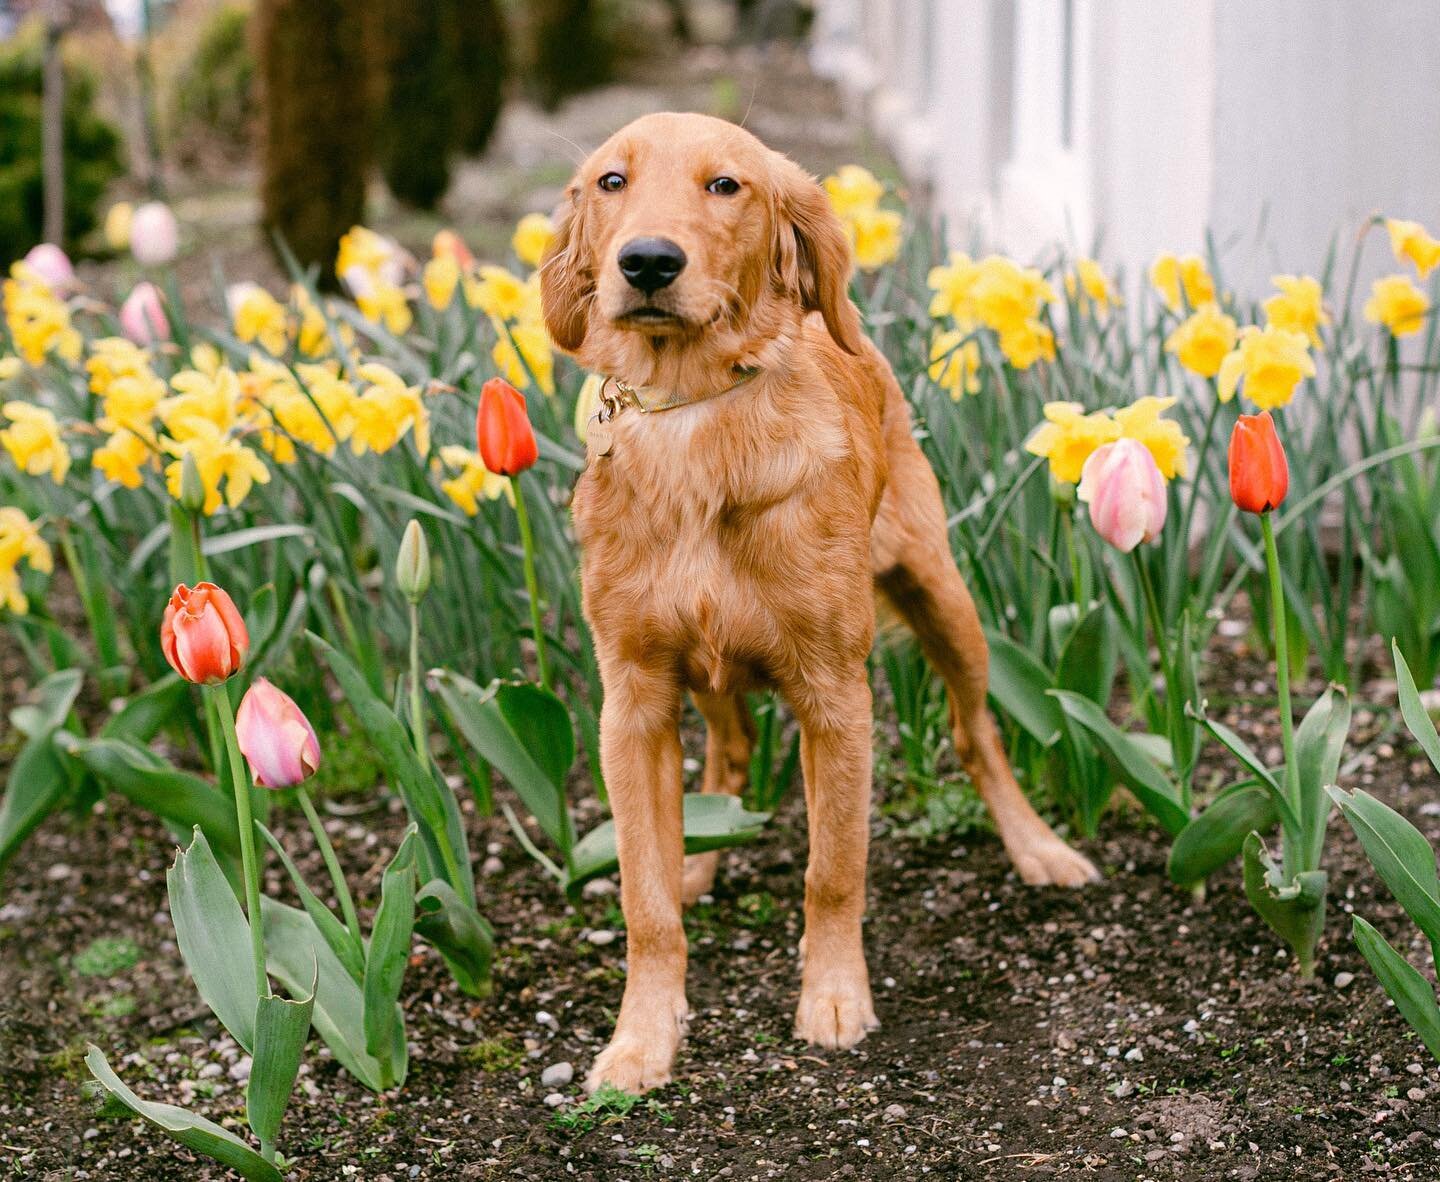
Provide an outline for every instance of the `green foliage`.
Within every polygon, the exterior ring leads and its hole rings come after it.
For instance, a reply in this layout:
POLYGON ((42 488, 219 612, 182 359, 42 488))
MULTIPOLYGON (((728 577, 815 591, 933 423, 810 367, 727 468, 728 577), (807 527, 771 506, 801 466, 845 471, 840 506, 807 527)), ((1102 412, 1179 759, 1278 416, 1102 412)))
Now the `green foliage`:
POLYGON ((209 13, 192 57, 183 67, 174 85, 173 116, 175 131, 184 149, 200 140, 218 146, 231 155, 242 155, 254 140, 259 108, 257 70, 250 34, 251 5, 241 2, 229 2, 209 13))
MULTIPOLYGON (((0 48, 0 268, 5 268, 42 239, 43 197, 41 138, 42 84, 42 48, 39 36, 27 34, 0 48)), ((67 64, 65 69, 64 140, 65 243, 72 246, 93 229, 97 219, 97 207, 108 185, 123 173, 120 132, 95 111, 95 81, 87 72, 67 64)))
POLYGON ((142 951, 134 941, 121 937, 97 937, 76 955, 71 963, 74 971, 81 976, 106 978, 115 976, 135 966, 141 958, 142 951))
POLYGON ((340 237, 364 217, 366 174, 370 158, 369 105, 364 75, 363 0, 259 0, 256 19, 264 100, 263 225, 279 236, 302 265, 319 264, 323 276, 330 276, 340 237))
POLYGON ((507 65, 508 40, 501 6, 498 0, 437 0, 444 46, 447 54, 451 109, 452 141, 454 148, 465 155, 480 155, 489 144, 501 112, 507 65))
POLYGON ((450 184, 451 151, 455 143, 456 81, 451 71, 441 5, 403 0, 374 0, 375 9, 371 24, 378 43, 372 55, 378 68, 377 149, 381 170, 392 193, 402 202, 420 209, 434 209, 450 184))

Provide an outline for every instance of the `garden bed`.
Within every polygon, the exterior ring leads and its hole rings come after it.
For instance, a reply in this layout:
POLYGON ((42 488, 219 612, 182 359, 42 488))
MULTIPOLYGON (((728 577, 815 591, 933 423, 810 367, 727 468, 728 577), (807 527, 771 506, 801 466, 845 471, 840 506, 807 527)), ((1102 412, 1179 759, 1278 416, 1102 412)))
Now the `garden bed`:
MULTIPOLYGON (((578 1083, 610 1031, 623 982, 624 935, 614 896, 594 894, 573 912, 495 820, 469 816, 471 847, 484 869, 481 904, 498 929, 495 995, 482 1003, 459 997, 432 949, 419 943, 403 997, 412 1043, 412 1073, 402 1090, 376 1097, 354 1083, 315 1041, 286 1125, 295 1179, 724 1177, 728 1178, 1018 1178, 1073 1174, 1102 1179, 1216 1179, 1431 1178, 1440 1138, 1440 1073, 1389 1003, 1348 937, 1351 906, 1404 948, 1412 933, 1342 821, 1331 825, 1329 918, 1317 980, 1297 981, 1276 939, 1244 902, 1236 867, 1216 875, 1200 904, 1165 879, 1166 843, 1138 812, 1111 818, 1088 851, 1105 872, 1104 883, 1076 893, 1022 887, 993 837, 982 832, 920 840, 877 820, 866 941, 882 1028, 853 1052, 823 1055, 791 1040, 805 840, 798 792, 759 844, 733 853, 712 901, 690 913, 692 1026, 672 1083, 622 1113, 582 1103, 578 1083), (542 1071, 564 1061, 575 1067, 571 1085, 541 1086, 542 1071)), ((241 1054, 204 1006, 184 972, 167 918, 163 877, 175 846, 154 819, 118 805, 83 825, 52 818, 8 875, 0 923, 0 1156, 17 1178, 218 1179, 223 1172, 133 1121, 105 1119, 85 1091, 84 1044, 96 1040, 143 1094, 168 1097, 222 1120, 243 1113, 241 1054)), ((376 875, 403 828, 398 803, 376 791, 335 800, 334 837, 360 897, 374 897, 376 875)), ((1347 786, 1364 786, 1440 838, 1434 773, 1400 741, 1379 743, 1347 786)), ((1224 717, 1263 752, 1278 741, 1243 700, 1264 672, 1236 647, 1211 666, 1210 694, 1236 696, 1224 717)), ((1383 719, 1360 711, 1350 751, 1362 749, 1383 719)), ((280 817, 291 848, 311 849, 297 812, 280 817)))

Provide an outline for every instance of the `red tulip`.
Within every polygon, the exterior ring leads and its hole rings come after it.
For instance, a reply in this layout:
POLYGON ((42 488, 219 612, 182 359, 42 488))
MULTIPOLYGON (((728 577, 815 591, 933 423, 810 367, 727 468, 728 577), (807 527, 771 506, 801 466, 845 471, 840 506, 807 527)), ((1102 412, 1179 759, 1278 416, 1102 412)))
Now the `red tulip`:
POLYGON ((487 470, 500 475, 514 476, 532 466, 538 458, 537 442, 527 415, 525 397, 513 386, 502 378, 492 378, 483 384, 477 417, 477 438, 478 450, 487 470))
POLYGON ((290 788, 306 780, 316 772, 321 761, 317 735, 306 716, 289 696, 262 677, 254 680, 241 702, 235 719, 239 748, 249 762, 256 785, 272 789, 290 788))
POLYGON ((182 584, 174 590, 164 614, 161 629, 162 650, 169 664, 188 682, 203 684, 217 684, 226 680, 241 668, 248 652, 249 638, 245 623, 229 595, 213 583, 201 581, 193 589, 182 584))
POLYGON ((1229 447, 1229 468, 1232 500, 1241 511, 1259 514, 1276 509, 1284 500, 1288 491, 1288 466, 1285 454, 1269 412, 1263 412, 1257 415, 1241 415, 1234 428, 1229 447))

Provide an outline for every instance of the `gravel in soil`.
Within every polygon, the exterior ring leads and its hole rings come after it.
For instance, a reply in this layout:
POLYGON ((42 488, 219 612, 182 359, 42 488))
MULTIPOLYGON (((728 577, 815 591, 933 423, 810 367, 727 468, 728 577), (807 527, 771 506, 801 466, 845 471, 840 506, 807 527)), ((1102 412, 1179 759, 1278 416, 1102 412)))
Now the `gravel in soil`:
MULTIPOLYGON (((1023 887, 989 833, 918 841, 876 821, 866 942, 882 1028, 851 1052, 824 1055, 791 1040, 805 845, 803 812, 793 798, 759 844, 733 853, 713 898, 689 912, 691 1030, 671 1085, 637 1101, 585 1102, 578 1084, 611 1028, 623 981, 625 937, 612 883, 599 883, 571 910, 493 819, 468 818, 499 947, 495 994, 483 1002, 460 997, 430 949, 417 943, 404 997, 412 1045, 412 1071, 403 1089, 378 1097, 357 1086, 314 1040, 284 1132, 296 1179, 523 1179, 664 1177, 825 1179, 894 1177, 1309 1180, 1377 1175, 1420 1180, 1440 1175, 1440 1073, 1385 997, 1348 938, 1349 912, 1361 911, 1419 965, 1425 952, 1341 820, 1332 825, 1330 915, 1317 979, 1304 983, 1244 900, 1234 868, 1215 877, 1203 902, 1167 884, 1162 836, 1133 811, 1113 815, 1087 852, 1104 868, 1104 882, 1077 893, 1023 887)), ((9 874, 0 915, 0 1162, 22 1179, 212 1179, 223 1175, 139 1123, 105 1116, 85 1085, 84 1047, 94 1039, 142 1095, 179 1102, 227 1123, 241 1120, 248 1063, 189 986, 168 919, 162 878, 174 846, 160 826, 124 806, 107 806, 84 822, 52 818, 9 874)), ((1351 777, 1440 838, 1440 784, 1422 756, 1379 735, 1351 777)), ((367 899, 403 825, 397 802, 374 794, 339 802, 350 814, 329 819, 342 858, 367 899)), ((1224 716, 1265 754, 1278 743, 1263 705, 1237 703, 1224 716)), ((317 885, 324 877, 297 812, 278 817, 317 885)), ((1240 695, 1264 685, 1262 671, 1228 664, 1218 683, 1240 695)), ((1378 735, 1384 713, 1360 710, 1352 751, 1378 735)))

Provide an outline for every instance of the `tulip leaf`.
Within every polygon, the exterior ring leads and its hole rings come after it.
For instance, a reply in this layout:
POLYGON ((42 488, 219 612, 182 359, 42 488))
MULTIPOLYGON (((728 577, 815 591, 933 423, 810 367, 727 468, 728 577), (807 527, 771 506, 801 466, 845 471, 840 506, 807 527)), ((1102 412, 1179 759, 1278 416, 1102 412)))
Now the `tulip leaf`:
POLYGON ((1395 665, 1401 711, 1405 722, 1412 735, 1425 752, 1436 771, 1440 773, 1440 733, 1422 703, 1415 681, 1398 645, 1392 641, 1392 649, 1395 665))
POLYGON ((1350 727, 1351 711, 1349 699, 1343 688, 1332 685, 1317 699, 1296 730, 1294 738, 1295 756, 1299 773, 1301 822, 1306 852, 1305 866, 1318 866, 1322 857, 1331 801, 1323 790, 1337 781, 1340 762, 1350 727))
POLYGON ((1202 725, 1235 756, 1254 777, 1256 781, 1270 793, 1281 822, 1288 832, 1299 832, 1300 821, 1271 770, 1266 767, 1259 757, 1240 736, 1228 727, 1192 710, 1189 715, 1198 718, 1202 725))
POLYGON ((39 700, 35 704, 17 708, 11 712, 11 721, 28 737, 12 766, 3 799, 0 803, 0 866, 1 870, 27 838, 60 803, 72 786, 71 772, 53 741, 63 726, 80 691, 83 675, 79 669, 67 669, 46 677, 38 687, 39 700))
POLYGON ((382 875, 381 900, 373 920, 363 983, 363 1020, 366 1051, 388 1072, 392 1072, 398 1047, 405 1039, 403 1019, 399 1018, 396 1004, 409 960, 415 913, 416 874, 415 859, 415 827, 412 823, 394 856, 382 875))
POLYGON ((237 1136, 205 1118, 173 1105, 141 1100, 115 1073, 99 1048, 91 1043, 85 1061, 87 1067, 106 1092, 133 1112, 156 1125, 185 1147, 236 1171, 249 1182, 284 1182, 281 1172, 237 1136))
POLYGON ((190 848, 178 852, 173 867, 166 873, 171 916, 181 954, 203 1000, 239 1044, 249 1053, 254 1045, 257 997, 249 926, 239 901, 216 861, 203 831, 197 825, 190 848))
POLYGON ((1177 835, 1171 849, 1167 866, 1170 879, 1180 885, 1189 885, 1203 880, 1237 856, 1251 831, 1269 831, 1278 820, 1271 792, 1252 781, 1230 788, 1218 797, 1177 835))
POLYGON ((217 789, 199 777, 177 769, 146 748, 119 738, 82 739, 62 734, 57 740, 68 753, 78 759, 105 785, 131 801, 184 830, 200 827, 210 843, 231 856, 238 852, 238 835, 232 803, 217 789))
MULTIPOLYGON (((364 1050, 364 1005, 361 987, 349 974, 305 912, 267 897, 262 898, 269 972, 293 994, 302 995, 316 972, 312 1024, 338 1062, 367 1088, 377 1092, 404 1082, 406 1071, 406 1050, 404 1040, 400 1040, 392 1078, 386 1083, 386 1071, 364 1050)), ((397 1021, 404 1021, 397 1005, 397 1021)))
POLYGON ((1436 949, 1440 951, 1440 878, 1437 874, 1436 854, 1423 834, 1400 814, 1361 789, 1349 794, 1332 787, 1330 794, 1352 826, 1376 872, 1410 917, 1421 929, 1436 949))
POLYGON ((1357 946, 1406 1021, 1415 1031, 1433 1057, 1440 1061, 1440 1005, 1437 1005, 1435 992, 1429 981, 1395 950, 1375 928, 1360 915, 1352 917, 1352 933, 1357 946))
POLYGON ((275 1145, 303 1055, 311 1025, 318 971, 318 965, 312 975, 311 987, 307 994, 294 1000, 272 995, 260 999, 256 1015, 255 1046, 247 1092, 247 1120, 264 1148, 275 1145))
POLYGON ((490 926, 475 908, 466 904, 444 879, 434 879, 422 887, 416 895, 415 931, 440 952, 459 988, 469 996, 484 997, 490 994, 494 939, 490 926))
POLYGON ((404 725, 389 706, 373 693, 362 671, 351 660, 312 632, 306 637, 331 670, 362 727, 404 799, 409 817, 417 824, 423 847, 425 878, 451 878, 446 866, 453 860, 462 879, 451 884, 473 905, 474 885, 466 838, 454 795, 437 780, 431 768, 420 762, 404 725))
POLYGON ((207 557, 213 557, 247 548, 261 543, 299 537, 310 538, 314 532, 309 526, 292 523, 281 523, 244 528, 206 537, 202 544, 202 553, 207 557))
POLYGON ((1082 617, 1066 642, 1056 668, 1055 683, 1057 687, 1078 693, 1103 706, 1111 697, 1118 658, 1118 643, 1105 603, 1096 605, 1082 617))
MULTIPOLYGON (((688 854, 705 852, 748 843, 759 836, 771 814, 751 812, 745 808, 740 798, 721 794, 685 793, 683 799, 684 851, 688 854)), ((618 864, 613 820, 606 820, 587 833, 572 850, 572 868, 566 884, 567 891, 572 892, 591 879, 614 871, 618 864)))
POLYGON ((454 722, 478 754, 507 780, 545 833, 568 859, 574 843, 573 829, 564 795, 564 782, 574 755, 574 740, 567 711, 553 694, 538 687, 523 687, 497 682, 485 689, 460 675, 444 669, 435 676, 434 683, 454 722))
POLYGON ((1050 747, 1058 740, 1065 721, 1062 712, 1049 692, 1054 686, 1050 673, 1030 652, 1002 633, 986 631, 990 655, 989 692, 999 709, 1043 747, 1050 747))
POLYGON ((1321 870, 1299 872, 1287 883, 1281 867, 1272 860, 1259 834, 1252 832, 1246 839, 1243 848, 1244 887, 1247 897, 1258 914, 1294 951, 1303 977, 1313 975, 1316 948, 1324 926, 1327 875, 1321 870))
POLYGON ((1109 720, 1102 708, 1088 698, 1067 690, 1052 690, 1051 694, 1069 719, 1090 733, 1118 776, 1168 832, 1178 834, 1191 820, 1176 788, 1163 771, 1132 739, 1109 720))
POLYGON ((352 934, 317 896, 311 890, 295 864, 279 841, 264 825, 259 827, 269 844, 282 861, 301 900, 302 905, 331 950, 357 983, 364 979, 364 949, 352 934))
POLYGON ((109 718, 99 731, 99 737, 121 739, 137 744, 144 744, 152 740, 173 717, 189 693, 188 683, 172 672, 157 680, 140 693, 129 698, 120 710, 109 718))

